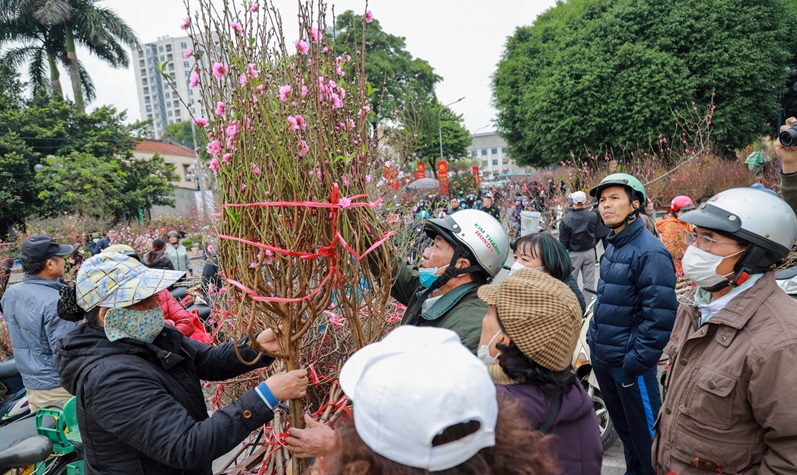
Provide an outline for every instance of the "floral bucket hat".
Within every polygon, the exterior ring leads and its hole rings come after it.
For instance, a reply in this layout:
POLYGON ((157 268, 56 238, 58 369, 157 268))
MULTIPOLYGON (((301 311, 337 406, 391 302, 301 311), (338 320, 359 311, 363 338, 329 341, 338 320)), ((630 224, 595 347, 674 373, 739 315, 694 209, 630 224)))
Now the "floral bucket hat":
POLYGON ((167 270, 151 269, 142 264, 134 258, 118 253, 100 253, 86 260, 81 266, 76 279, 77 299, 78 305, 86 311, 90 311, 96 307, 120 308, 129 306, 139 302, 169 287, 183 276, 184 272, 167 270))

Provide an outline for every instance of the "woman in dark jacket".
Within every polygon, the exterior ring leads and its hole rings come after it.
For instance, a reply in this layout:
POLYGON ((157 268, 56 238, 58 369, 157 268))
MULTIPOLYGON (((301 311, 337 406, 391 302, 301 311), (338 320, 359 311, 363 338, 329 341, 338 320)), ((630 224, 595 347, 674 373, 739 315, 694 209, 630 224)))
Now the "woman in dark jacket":
MULTIPOLYGON (((179 278, 181 272, 148 269, 133 258, 113 253, 93 255, 79 270, 75 295, 78 304, 86 313, 86 322, 64 337, 58 352, 58 370, 65 387, 76 396, 78 421, 84 446, 85 474, 113 473, 126 474, 212 474, 212 461, 230 451, 253 431, 271 419, 278 401, 305 396, 307 382, 306 369, 273 375, 231 404, 209 416, 200 380, 225 380, 271 364, 272 359, 252 350, 247 340, 215 347, 186 338, 176 329, 165 326, 155 295, 179 278), (249 361, 260 360, 252 366, 241 363, 236 354, 236 344, 243 358, 249 361)), ((256 336, 260 351, 278 351, 278 345, 272 332, 268 330, 256 336)), ((69 312, 69 319, 80 318, 79 313, 69 312)))
POLYGON ((559 467, 562 474, 599 475, 601 470, 602 446, 597 419, 592 401, 573 373, 571 363, 581 324, 581 313, 575 296, 562 282, 544 273, 525 268, 519 270, 499 284, 482 286, 478 291, 479 298, 488 304, 488 311, 483 321, 478 357, 485 363, 499 393, 507 394, 520 402, 530 423, 541 431, 555 436, 559 467))
POLYGON ((514 262, 510 275, 515 271, 523 267, 532 268, 548 274, 566 284, 576 296, 583 315, 586 310, 586 301, 573 275, 573 268, 568 251, 561 242, 549 233, 539 233, 524 236, 516 240, 512 246, 514 253, 514 262))
POLYGON ((174 270, 174 267, 171 261, 165 253, 166 243, 163 239, 154 239, 152 246, 152 250, 147 253, 144 258, 144 264, 149 267, 155 269, 170 270, 174 270))

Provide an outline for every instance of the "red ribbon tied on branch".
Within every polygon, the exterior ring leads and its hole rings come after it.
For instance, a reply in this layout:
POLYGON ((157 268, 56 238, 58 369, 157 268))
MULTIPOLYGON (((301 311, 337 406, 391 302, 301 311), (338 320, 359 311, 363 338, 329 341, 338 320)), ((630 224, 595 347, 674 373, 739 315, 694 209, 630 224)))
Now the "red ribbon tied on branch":
POLYGON ((331 278, 336 274, 338 257, 335 246, 339 243, 359 262, 389 239, 395 233, 391 232, 385 233, 381 238, 370 246, 363 254, 359 254, 347 243, 338 229, 338 221, 339 211, 355 208, 366 207, 374 208, 382 204, 382 198, 378 199, 374 202, 355 202, 356 200, 367 199, 369 195, 365 194, 348 197, 340 197, 338 184, 334 183, 329 202, 315 202, 309 201, 295 202, 283 201, 248 203, 234 203, 222 205, 226 208, 279 207, 300 207, 330 209, 333 238, 329 245, 319 247, 317 252, 292 251, 245 239, 227 235, 219 235, 221 239, 239 242, 274 253, 306 259, 326 258, 330 260, 330 270, 315 290, 306 296, 297 298, 288 298, 259 295, 256 291, 235 280, 224 277, 227 282, 243 291, 255 301, 264 302, 295 303, 310 299, 316 296, 331 278))

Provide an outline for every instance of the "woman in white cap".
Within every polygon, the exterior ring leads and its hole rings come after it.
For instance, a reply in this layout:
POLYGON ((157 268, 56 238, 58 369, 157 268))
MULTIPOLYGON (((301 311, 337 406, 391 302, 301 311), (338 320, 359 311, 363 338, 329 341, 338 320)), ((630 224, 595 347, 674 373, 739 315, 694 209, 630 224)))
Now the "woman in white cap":
POLYGON ((596 416, 592 402, 572 371, 571 362, 580 330, 581 312, 576 296, 564 283, 546 274, 532 269, 522 268, 499 284, 479 287, 478 295, 489 307, 483 322, 478 357, 485 363, 499 394, 509 395, 521 402, 528 422, 543 432, 557 436, 556 450, 559 467, 564 474, 600 475, 602 459, 602 445, 596 416))
POLYGON ((505 397, 496 397, 496 390, 485 367, 461 342, 457 334, 450 330, 438 328, 402 326, 377 343, 365 347, 351 357, 341 370, 340 387, 354 403, 353 417, 340 422, 336 431, 337 439, 333 449, 321 461, 321 468, 325 474, 372 474, 425 475, 432 471, 443 475, 477 474, 484 475, 528 475, 557 473, 549 448, 551 440, 544 437, 526 422, 517 403, 505 397))
POLYGON ((176 329, 164 325, 163 314, 155 295, 180 278, 183 272, 150 269, 130 257, 117 253, 94 255, 82 265, 77 277, 77 303, 87 313, 86 321, 65 337, 58 352, 58 370, 65 387, 76 397, 78 421, 84 446, 84 474, 114 473, 135 474, 212 474, 212 461, 231 450, 255 429, 270 420, 279 401, 305 396, 307 383, 306 369, 276 374, 244 394, 240 399, 209 416, 200 380, 225 380, 271 364, 272 359, 261 353, 279 350, 274 334, 269 330, 259 333, 254 342, 247 340, 214 347, 186 338, 176 329), (235 347, 244 360, 257 362, 251 366, 241 363, 235 347))

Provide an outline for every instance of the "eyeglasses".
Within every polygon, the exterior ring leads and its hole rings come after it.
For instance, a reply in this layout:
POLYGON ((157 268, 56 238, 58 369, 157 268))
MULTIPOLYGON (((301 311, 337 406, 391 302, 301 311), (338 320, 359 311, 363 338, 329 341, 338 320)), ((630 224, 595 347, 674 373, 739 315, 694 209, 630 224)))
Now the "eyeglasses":
POLYGON ((713 244, 734 244, 738 246, 740 245, 737 241, 717 240, 708 237, 704 235, 698 235, 694 233, 687 232, 685 238, 687 245, 694 245, 700 249, 708 252, 711 248, 713 244))

